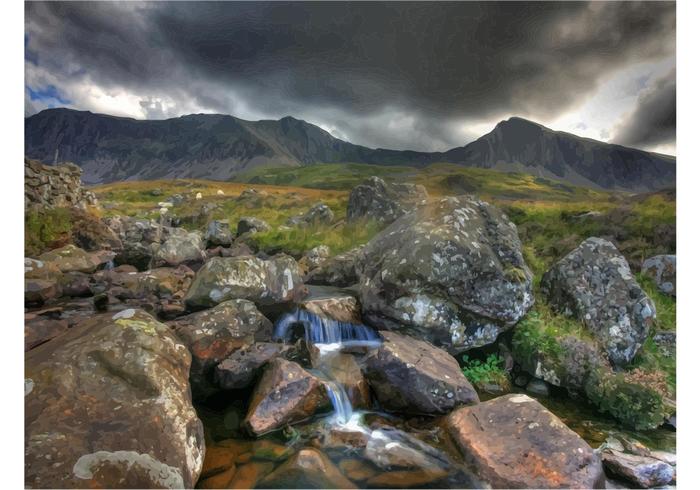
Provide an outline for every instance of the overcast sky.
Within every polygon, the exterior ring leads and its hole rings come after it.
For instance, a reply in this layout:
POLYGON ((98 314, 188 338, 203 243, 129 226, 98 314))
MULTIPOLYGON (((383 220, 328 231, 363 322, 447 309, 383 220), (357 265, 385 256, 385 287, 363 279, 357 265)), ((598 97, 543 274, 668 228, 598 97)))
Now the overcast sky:
POLYGON ((544 3, 239 3, 27 2, 25 9, 25 115, 30 115, 48 107, 65 107, 136 118, 161 119, 192 113, 223 113, 250 120, 275 119, 289 115, 317 124, 341 139, 372 147, 421 150, 443 150, 464 145, 492 129, 498 121, 516 115, 583 136, 675 155, 676 95, 675 54, 675 3, 548 2, 544 3))

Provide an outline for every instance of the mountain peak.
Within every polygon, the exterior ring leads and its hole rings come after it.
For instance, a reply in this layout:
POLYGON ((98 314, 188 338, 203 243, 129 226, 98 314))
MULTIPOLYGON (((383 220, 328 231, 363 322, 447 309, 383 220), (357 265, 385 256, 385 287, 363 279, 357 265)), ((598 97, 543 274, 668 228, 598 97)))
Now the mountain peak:
POLYGON ((540 131, 544 130, 551 131, 546 127, 540 124, 524 118, 516 116, 513 116, 508 119, 502 121, 497 124, 496 129, 501 128, 499 129, 522 130, 529 131, 535 130, 540 131))

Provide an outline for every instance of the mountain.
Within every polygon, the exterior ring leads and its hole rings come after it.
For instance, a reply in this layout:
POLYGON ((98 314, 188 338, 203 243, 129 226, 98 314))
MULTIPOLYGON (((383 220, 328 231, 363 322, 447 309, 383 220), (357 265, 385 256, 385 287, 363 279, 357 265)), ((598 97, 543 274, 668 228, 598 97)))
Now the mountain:
POLYGON ((505 171, 519 171, 594 188, 643 191, 675 186, 675 158, 609 144, 555 131, 524 119, 514 117, 499 123, 493 131, 465 146, 442 152, 431 153, 368 148, 340 140, 315 125, 290 117, 277 120, 247 121, 226 115, 210 114, 194 114, 166 120, 138 120, 67 109, 48 109, 25 119, 25 155, 48 163, 71 160, 83 168, 83 178, 88 184, 124 180, 172 178, 204 178, 227 181, 242 172, 261 167, 302 166, 324 163, 363 163, 381 165, 407 165, 421 167, 438 161, 505 171))

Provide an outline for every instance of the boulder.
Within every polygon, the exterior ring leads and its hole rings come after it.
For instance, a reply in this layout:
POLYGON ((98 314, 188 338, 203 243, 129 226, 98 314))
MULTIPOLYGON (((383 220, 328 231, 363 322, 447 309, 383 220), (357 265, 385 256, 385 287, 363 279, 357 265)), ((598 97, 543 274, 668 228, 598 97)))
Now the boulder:
POLYGON ((579 319, 598 340, 607 352, 611 362, 618 366, 626 365, 631 361, 647 337, 656 315, 654 303, 640 287, 630 270, 628 263, 611 242, 604 239, 592 237, 587 239, 544 274, 541 282, 542 292, 555 309, 579 319))
POLYGON ((275 358, 267 364, 266 368, 252 395, 244 424, 249 432, 257 436, 285 426, 306 420, 317 412, 331 406, 325 386, 317 377, 309 373, 296 363, 279 358, 275 358))
POLYGON ((652 278, 661 292, 676 297, 676 255, 658 255, 645 260, 642 265, 642 273, 648 275, 652 278))
POLYGON ((62 293, 63 296, 74 297, 86 297, 92 295, 91 286, 91 276, 87 274, 79 272, 69 272, 64 274, 60 277, 59 282, 62 293))
POLYGON ((516 227, 496 207, 468 196, 446 198, 421 207, 397 220, 377 235, 365 246, 357 263, 364 319, 378 328, 398 330, 455 353, 494 342, 499 334, 513 326, 533 304, 532 275, 523 258, 516 227))
POLYGON ((325 260, 319 264, 316 268, 311 269, 305 278, 305 282, 311 284, 345 287, 358 283, 358 277, 356 271, 356 264, 361 252, 362 248, 359 247, 325 260))
POLYGON ((26 304, 42 304, 61 295, 61 288, 57 279, 25 279, 24 284, 24 298, 26 304))
POLYGON ((225 359, 216 365, 214 372, 214 378, 217 385, 222 389, 242 389, 252 385, 262 369, 269 361, 278 357, 283 357, 293 347, 285 344, 266 342, 256 342, 249 346, 236 350, 225 359))
POLYGON ((269 231, 271 228, 269 224, 263 220, 253 217, 242 217, 239 221, 237 227, 237 236, 240 236, 246 233, 255 233, 269 231))
POLYGON ((313 206, 305 213, 301 215, 292 217, 287 220, 287 225, 292 226, 297 226, 301 227, 323 225, 332 223, 334 219, 334 213, 325 203, 318 203, 313 206))
POLYGON ((587 443, 538 402, 524 394, 513 394, 499 397, 471 407, 463 407, 451 413, 444 421, 445 427, 464 457, 466 463, 473 467, 478 477, 487 482, 494 488, 603 488, 605 478, 600 458, 587 443))
POLYGON ((44 253, 38 257, 41 262, 52 264, 59 270, 64 273, 69 272, 78 272, 91 273, 95 271, 100 262, 97 257, 73 245, 66 245, 66 246, 44 253))
POLYGON ((384 340, 380 348, 366 359, 363 370, 382 408, 391 411, 415 414, 445 414, 459 405, 478 403, 479 399, 474 389, 462 373, 456 360, 446 352, 427 343, 389 331, 381 331, 381 335, 384 340))
POLYGON ((353 408, 371 408, 371 399, 369 383, 363 375, 360 364, 357 359, 353 354, 339 351, 332 351, 321 355, 316 347, 312 347, 311 362, 314 369, 319 369, 343 388, 353 408))
POLYGON ((131 309, 114 314, 95 315, 59 337, 28 352, 25 358, 25 485, 34 488, 105 488, 128 487, 132 488, 193 487, 200 474, 204 453, 203 427, 191 403, 188 381, 190 354, 167 327, 144 312, 131 309))
POLYGON ((364 451, 364 456, 378 467, 385 470, 398 469, 421 469, 430 470, 450 468, 453 464, 445 454, 408 433, 397 429, 384 428, 372 431, 364 451))
POLYGON ((25 352, 30 350, 50 340, 67 331, 69 327, 68 321, 61 319, 49 318, 42 316, 38 316, 29 320, 25 320, 24 337, 24 348, 25 352))
POLYGON ((341 473, 339 469, 322 453, 318 450, 313 448, 304 448, 294 455, 259 482, 256 488, 290 488, 349 489, 357 487, 341 473))
POLYGON ((428 196, 426 189, 422 185, 408 184, 386 183, 383 179, 373 176, 365 182, 353 188, 349 197, 347 209, 347 215, 348 223, 362 218, 376 221, 383 224, 388 224, 411 211, 419 204, 427 200, 428 196))
POLYGON ((135 266, 140 270, 145 270, 149 268, 155 250, 168 238, 171 228, 160 224, 153 220, 145 220, 122 216, 117 216, 105 219, 107 224, 118 236, 122 244, 122 248, 115 258, 115 264, 127 264, 135 266))
POLYGON ((675 470, 669 463, 652 457, 625 453, 610 448, 606 448, 601 453, 603 463, 605 467, 611 474, 632 484, 636 488, 650 488, 662 487, 671 483, 675 477, 675 470))
POLYGON ((232 242, 232 236, 228 220, 213 220, 207 225, 207 229, 204 238, 208 246, 230 246, 232 242))
POLYGON ((318 316, 335 320, 341 322, 358 324, 362 324, 361 315, 361 308, 355 296, 349 293, 335 290, 331 290, 326 293, 322 286, 312 286, 308 288, 311 293, 310 299, 305 299, 298 305, 302 308, 318 316))
POLYGON ((157 267, 162 266, 177 266, 181 264, 191 264, 203 262, 205 257, 204 246, 202 239, 199 233, 177 233, 173 234, 158 247, 154 254, 152 264, 157 267))
POLYGON ((319 245, 306 252, 299 262, 300 267, 304 273, 319 267, 330 257, 330 250, 328 246, 324 245, 319 245))
POLYGON ((291 257, 281 254, 265 260, 250 256, 243 256, 228 258, 215 257, 208 260, 198 272, 185 298, 189 308, 206 308, 232 298, 248 299, 259 304, 272 304, 290 301, 301 292, 303 285, 296 261, 291 257))
POLYGON ((213 376, 214 367, 237 350, 251 345, 257 341, 270 341, 272 332, 272 323, 260 313, 252 302, 240 299, 224 301, 213 308, 179 318, 171 323, 176 333, 188 348, 192 356, 192 363, 190 371, 190 381, 194 394, 198 397, 216 391, 213 376))

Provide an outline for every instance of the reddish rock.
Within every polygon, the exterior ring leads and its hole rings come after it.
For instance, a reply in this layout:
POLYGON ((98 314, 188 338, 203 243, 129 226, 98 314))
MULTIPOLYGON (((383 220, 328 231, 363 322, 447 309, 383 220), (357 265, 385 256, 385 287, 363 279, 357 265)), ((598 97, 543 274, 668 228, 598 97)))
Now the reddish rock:
POLYGON ((54 338, 68 330, 69 326, 67 320, 49 318, 41 316, 38 316, 25 322, 24 338, 25 352, 30 350, 54 338))
POLYGON ((351 481, 347 479, 333 463, 321 452, 312 448, 306 448, 301 450, 263 479, 259 484, 258 488, 323 488, 327 489, 348 488, 357 488, 351 481))

